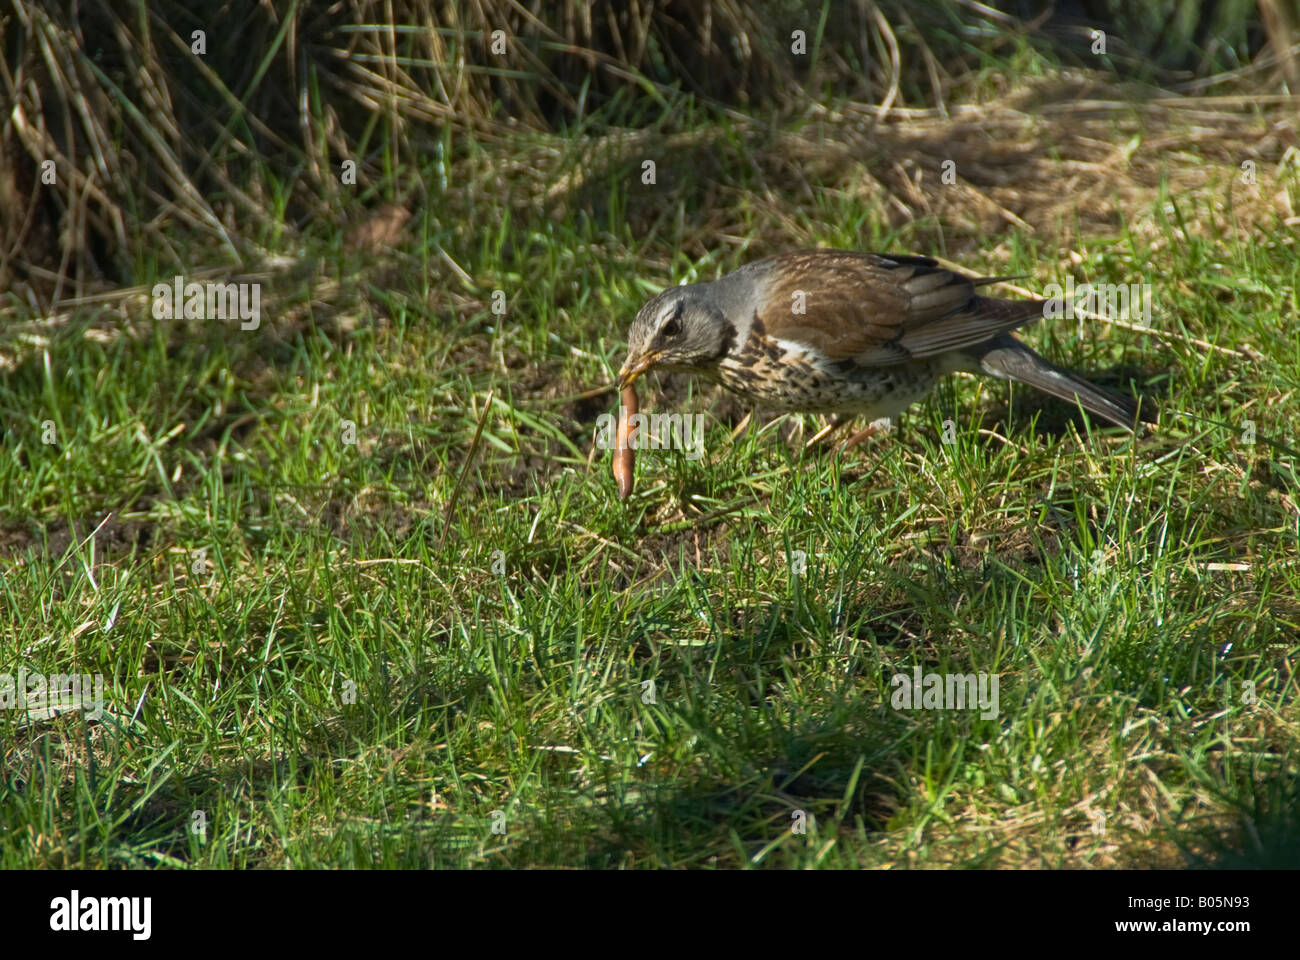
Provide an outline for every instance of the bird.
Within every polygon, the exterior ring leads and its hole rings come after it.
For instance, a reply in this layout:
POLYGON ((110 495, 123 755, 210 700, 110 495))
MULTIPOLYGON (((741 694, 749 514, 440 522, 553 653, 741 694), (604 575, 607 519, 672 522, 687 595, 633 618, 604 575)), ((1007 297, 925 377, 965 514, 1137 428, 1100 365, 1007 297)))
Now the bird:
POLYGON ((638 312, 629 328, 627 357, 614 382, 624 390, 650 370, 692 373, 719 384, 755 405, 779 411, 890 420, 927 395, 942 377, 961 370, 1027 384, 1131 431, 1137 421, 1157 422, 1152 405, 1115 394, 1051 363, 1014 336, 1011 332, 1042 317, 1048 300, 1005 300, 980 294, 979 288, 1012 278, 970 276, 946 268, 930 257, 821 249, 777 254, 749 263, 714 281, 671 287, 650 298, 638 312))

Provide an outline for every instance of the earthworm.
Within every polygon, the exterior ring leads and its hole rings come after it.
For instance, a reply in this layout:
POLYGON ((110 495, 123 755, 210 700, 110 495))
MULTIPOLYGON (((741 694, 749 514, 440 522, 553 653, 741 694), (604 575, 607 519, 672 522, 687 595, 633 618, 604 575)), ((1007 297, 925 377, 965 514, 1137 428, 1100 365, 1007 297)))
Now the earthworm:
POLYGON ((629 429, 629 419, 638 413, 639 403, 635 385, 630 384, 622 389, 618 424, 617 441, 613 456, 613 473, 617 484, 619 500, 625 500, 633 492, 634 478, 635 451, 631 445, 632 440, 629 429))

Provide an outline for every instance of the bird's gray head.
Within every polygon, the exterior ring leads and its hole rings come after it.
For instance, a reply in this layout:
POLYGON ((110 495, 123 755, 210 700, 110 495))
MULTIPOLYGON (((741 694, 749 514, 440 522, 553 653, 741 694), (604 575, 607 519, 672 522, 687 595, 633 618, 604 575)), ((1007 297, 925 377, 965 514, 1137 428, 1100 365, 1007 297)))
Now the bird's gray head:
POLYGON ((668 288, 648 301, 638 313, 629 330, 627 359, 619 373, 616 383, 620 388, 629 385, 651 368, 672 372, 711 373, 734 342, 735 330, 719 306, 712 303, 705 284, 668 288))

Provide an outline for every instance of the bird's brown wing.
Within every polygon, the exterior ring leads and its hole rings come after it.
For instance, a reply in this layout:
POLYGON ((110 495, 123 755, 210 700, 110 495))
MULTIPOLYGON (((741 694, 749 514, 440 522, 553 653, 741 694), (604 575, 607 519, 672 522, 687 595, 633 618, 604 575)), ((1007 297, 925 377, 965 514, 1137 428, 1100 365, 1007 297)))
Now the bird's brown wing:
POLYGON ((863 365, 882 365, 922 358, 982 343, 998 334, 1019 327, 1042 314, 1040 301, 1008 301, 978 296, 976 286, 992 281, 963 276, 938 266, 933 259, 916 256, 891 256, 835 251, 783 254, 771 259, 773 267, 764 306, 756 314, 766 336, 807 344, 833 361, 850 361, 863 365))

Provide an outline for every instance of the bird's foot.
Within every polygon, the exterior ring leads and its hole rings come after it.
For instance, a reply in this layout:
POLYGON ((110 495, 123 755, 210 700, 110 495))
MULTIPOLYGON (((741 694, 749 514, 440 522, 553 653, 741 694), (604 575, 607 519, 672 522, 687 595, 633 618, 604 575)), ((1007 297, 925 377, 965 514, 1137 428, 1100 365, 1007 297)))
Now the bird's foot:
POLYGON ((885 432, 887 428, 878 421, 869 425, 864 429, 852 435, 841 445, 840 450, 842 452, 849 450, 864 440, 874 436, 879 433, 885 432))

